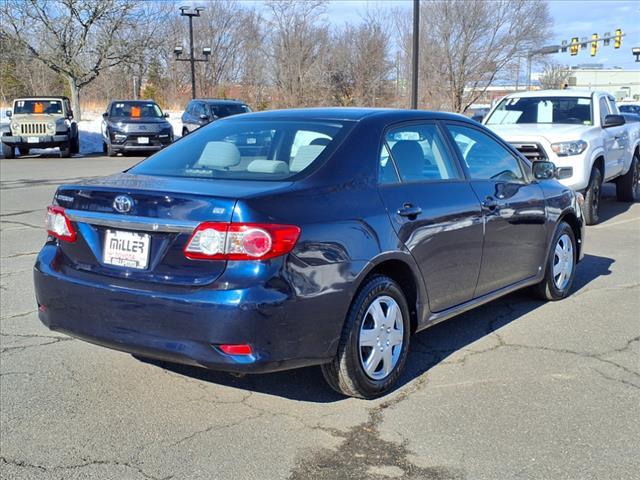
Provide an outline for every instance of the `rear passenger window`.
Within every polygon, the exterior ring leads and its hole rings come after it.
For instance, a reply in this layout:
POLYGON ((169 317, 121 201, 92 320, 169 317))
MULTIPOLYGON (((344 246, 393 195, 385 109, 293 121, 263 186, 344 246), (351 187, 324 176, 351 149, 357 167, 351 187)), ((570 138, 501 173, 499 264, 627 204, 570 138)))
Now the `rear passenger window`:
MULTIPOLYGON (((386 146, 403 182, 416 182, 430 180, 438 180, 459 179, 460 175, 453 160, 449 155, 442 138, 435 124, 411 124, 390 130, 386 135, 386 146)), ((387 182, 395 176, 395 172, 384 158, 386 150, 383 150, 380 160, 380 182, 387 182)))
POLYGON ((487 180, 503 180, 515 182, 524 181, 524 177, 518 161, 509 151, 492 138, 478 130, 460 125, 447 125, 449 130, 463 158, 472 179, 487 180))

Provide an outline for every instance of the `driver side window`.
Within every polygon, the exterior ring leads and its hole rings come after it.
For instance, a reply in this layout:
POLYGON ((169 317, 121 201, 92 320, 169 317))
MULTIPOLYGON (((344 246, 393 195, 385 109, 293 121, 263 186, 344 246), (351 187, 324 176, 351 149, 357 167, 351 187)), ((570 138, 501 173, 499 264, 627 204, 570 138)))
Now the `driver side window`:
POLYGON ((459 125, 446 125, 453 138, 469 171, 471 179, 484 180, 499 180, 513 182, 524 182, 524 176, 519 163, 512 153, 487 135, 475 129, 459 125))

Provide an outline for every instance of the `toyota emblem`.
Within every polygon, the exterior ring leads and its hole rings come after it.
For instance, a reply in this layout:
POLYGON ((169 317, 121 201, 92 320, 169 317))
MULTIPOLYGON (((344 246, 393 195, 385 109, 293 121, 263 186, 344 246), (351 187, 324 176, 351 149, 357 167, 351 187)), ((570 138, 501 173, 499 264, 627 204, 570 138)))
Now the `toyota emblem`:
POLYGON ((113 207, 117 212, 122 213, 128 213, 132 209, 133 205, 133 200, 127 195, 120 195, 115 198, 113 203, 113 207))

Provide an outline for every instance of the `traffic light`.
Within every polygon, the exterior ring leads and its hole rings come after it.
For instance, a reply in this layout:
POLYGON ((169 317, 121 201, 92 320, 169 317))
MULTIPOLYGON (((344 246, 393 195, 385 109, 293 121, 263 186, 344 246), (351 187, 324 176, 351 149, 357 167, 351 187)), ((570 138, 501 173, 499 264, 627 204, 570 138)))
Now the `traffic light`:
POLYGON ((614 47, 615 49, 619 49, 621 45, 622 39, 622 30, 620 29, 616 29, 615 33, 614 42, 614 47))
POLYGON ((594 33, 592 36, 591 49, 591 53, 590 53, 592 57, 596 55, 598 47, 598 39, 599 37, 597 33, 594 33))
POLYGON ((570 53, 572 56, 576 56, 578 54, 579 48, 578 37, 574 37, 571 39, 570 52, 570 53))

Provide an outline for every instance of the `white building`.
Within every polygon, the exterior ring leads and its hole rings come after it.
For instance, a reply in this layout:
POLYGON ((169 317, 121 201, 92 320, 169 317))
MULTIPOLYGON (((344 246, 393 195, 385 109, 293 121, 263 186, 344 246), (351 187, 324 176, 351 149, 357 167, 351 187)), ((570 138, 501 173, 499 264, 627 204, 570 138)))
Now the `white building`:
POLYGON ((594 90, 603 90, 615 96, 617 100, 629 99, 640 100, 640 70, 630 70, 614 68, 572 68, 569 72, 567 83, 569 88, 574 88, 594 90))

